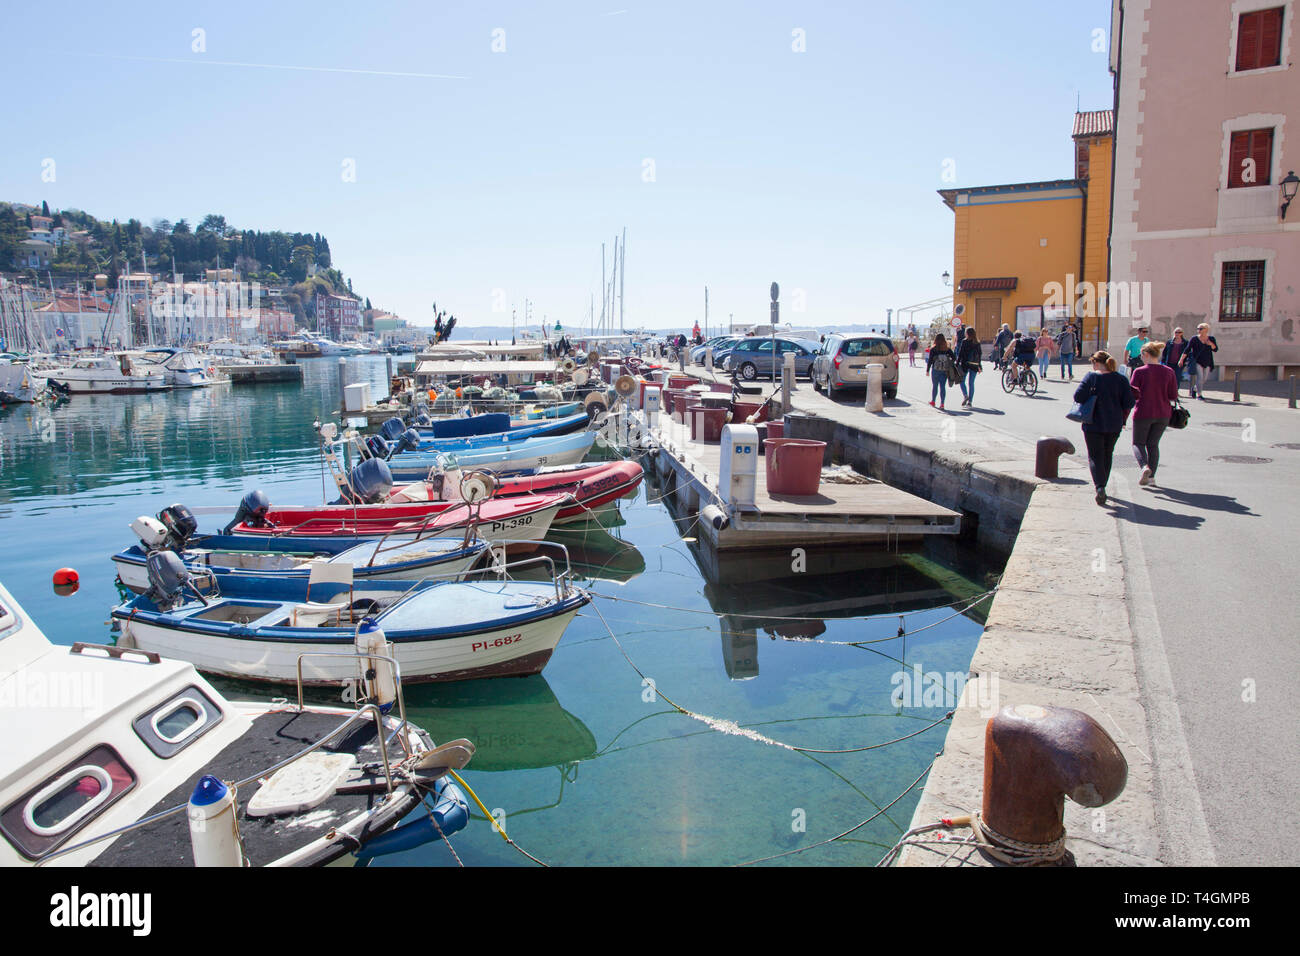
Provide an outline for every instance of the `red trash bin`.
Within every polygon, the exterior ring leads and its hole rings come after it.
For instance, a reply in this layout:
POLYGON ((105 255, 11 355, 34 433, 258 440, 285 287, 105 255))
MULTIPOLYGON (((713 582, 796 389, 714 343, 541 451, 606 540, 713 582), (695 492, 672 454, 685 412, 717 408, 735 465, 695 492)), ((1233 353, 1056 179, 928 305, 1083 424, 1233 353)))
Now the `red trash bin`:
POLYGON ((798 496, 811 496, 818 494, 822 464, 826 443, 812 439, 782 438, 767 438, 765 456, 768 493, 798 496))
POLYGON ((756 423, 766 421, 767 411, 763 404, 759 403, 733 402, 733 422, 740 424, 745 424, 749 415, 758 413, 761 408, 763 410, 762 414, 757 414, 756 423))
POLYGON ((766 436, 768 441, 778 438, 784 437, 784 420, 770 421, 766 423, 766 436))
POLYGON ((720 443, 722 429, 726 422, 727 408, 716 408, 699 405, 687 406, 687 411, 690 417, 692 440, 707 443, 720 443))

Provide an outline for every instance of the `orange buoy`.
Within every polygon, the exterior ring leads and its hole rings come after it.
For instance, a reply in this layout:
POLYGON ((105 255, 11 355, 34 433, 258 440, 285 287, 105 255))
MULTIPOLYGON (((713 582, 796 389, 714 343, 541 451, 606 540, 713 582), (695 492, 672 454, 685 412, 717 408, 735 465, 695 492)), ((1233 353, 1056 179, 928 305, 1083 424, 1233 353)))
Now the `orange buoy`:
POLYGON ((76 592, 79 588, 79 574, 75 569, 67 568, 61 568, 54 572, 52 579, 54 592, 61 596, 67 596, 76 592))

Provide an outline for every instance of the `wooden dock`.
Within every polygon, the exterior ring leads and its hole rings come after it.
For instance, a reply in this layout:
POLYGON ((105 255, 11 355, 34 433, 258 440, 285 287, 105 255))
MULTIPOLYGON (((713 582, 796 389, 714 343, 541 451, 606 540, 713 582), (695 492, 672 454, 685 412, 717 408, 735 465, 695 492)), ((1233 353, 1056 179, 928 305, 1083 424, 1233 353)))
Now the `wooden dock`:
POLYGON ((823 479, 816 496, 772 495, 767 490, 765 461, 760 457, 753 509, 731 508, 719 494, 721 445, 691 441, 690 428, 661 413, 657 427, 647 430, 639 413, 633 413, 631 429, 641 428, 658 448, 653 458, 660 478, 674 487, 679 503, 693 516, 712 503, 730 515, 729 523, 720 530, 707 520, 694 521, 695 535, 718 550, 788 547, 867 545, 894 548, 936 534, 950 535, 960 532, 961 514, 862 475, 859 483, 834 483, 823 479))
POLYGON ((232 384, 256 384, 277 382, 300 382, 304 379, 302 365, 277 363, 262 365, 239 365, 217 366, 219 372, 229 377, 232 384))

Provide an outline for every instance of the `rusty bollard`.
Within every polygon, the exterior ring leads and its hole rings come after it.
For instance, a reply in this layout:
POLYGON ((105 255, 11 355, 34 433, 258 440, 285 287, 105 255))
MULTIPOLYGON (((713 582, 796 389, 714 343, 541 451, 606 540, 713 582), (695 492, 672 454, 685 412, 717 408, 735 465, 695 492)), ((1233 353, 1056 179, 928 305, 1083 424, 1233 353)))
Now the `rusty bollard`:
POLYGON ((1075 454, 1075 447, 1068 439, 1061 437, 1052 438, 1042 437, 1037 441, 1036 452, 1035 475, 1040 478, 1047 479, 1058 479, 1058 459, 1061 454, 1075 454))
POLYGON ((1065 859, 1064 796, 1085 807, 1101 807, 1122 793, 1127 779, 1127 761, 1111 737, 1092 717, 1075 709, 1021 704, 1002 708, 987 724, 985 738, 983 809, 974 829, 983 849, 994 858, 1015 865, 1059 864, 1065 859))

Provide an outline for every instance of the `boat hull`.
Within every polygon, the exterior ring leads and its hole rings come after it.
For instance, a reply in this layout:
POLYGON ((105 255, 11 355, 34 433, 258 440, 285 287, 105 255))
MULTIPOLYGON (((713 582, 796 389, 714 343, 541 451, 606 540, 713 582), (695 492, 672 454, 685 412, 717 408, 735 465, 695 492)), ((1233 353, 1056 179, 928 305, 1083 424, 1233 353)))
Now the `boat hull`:
MULTIPOLYGON (((268 514, 275 527, 257 527, 241 524, 232 529, 233 534, 285 537, 376 537, 423 532, 425 536, 438 536, 467 527, 469 511, 466 505, 444 503, 444 510, 429 515, 427 502, 422 512, 417 505, 397 507, 382 505, 274 509, 268 514)), ((509 502, 510 507, 490 510, 476 525, 477 536, 488 540, 533 541, 544 537, 561 509, 573 503, 565 496, 532 496, 509 502)))
MULTIPOLYGON (((314 637, 311 628, 284 629, 283 638, 220 636, 159 624, 155 615, 140 613, 133 616, 118 609, 113 615, 123 622, 119 644, 191 662, 199 671, 237 679, 275 683, 296 683, 299 655, 352 650, 352 629, 347 627, 341 637, 314 637)), ((522 676, 541 673, 577 610, 576 606, 543 619, 457 636, 430 640, 391 638, 393 656, 399 663, 404 683, 443 682, 495 677, 522 676)), ((354 658, 307 657, 302 662, 304 684, 334 685, 357 678, 357 664, 354 658)))

